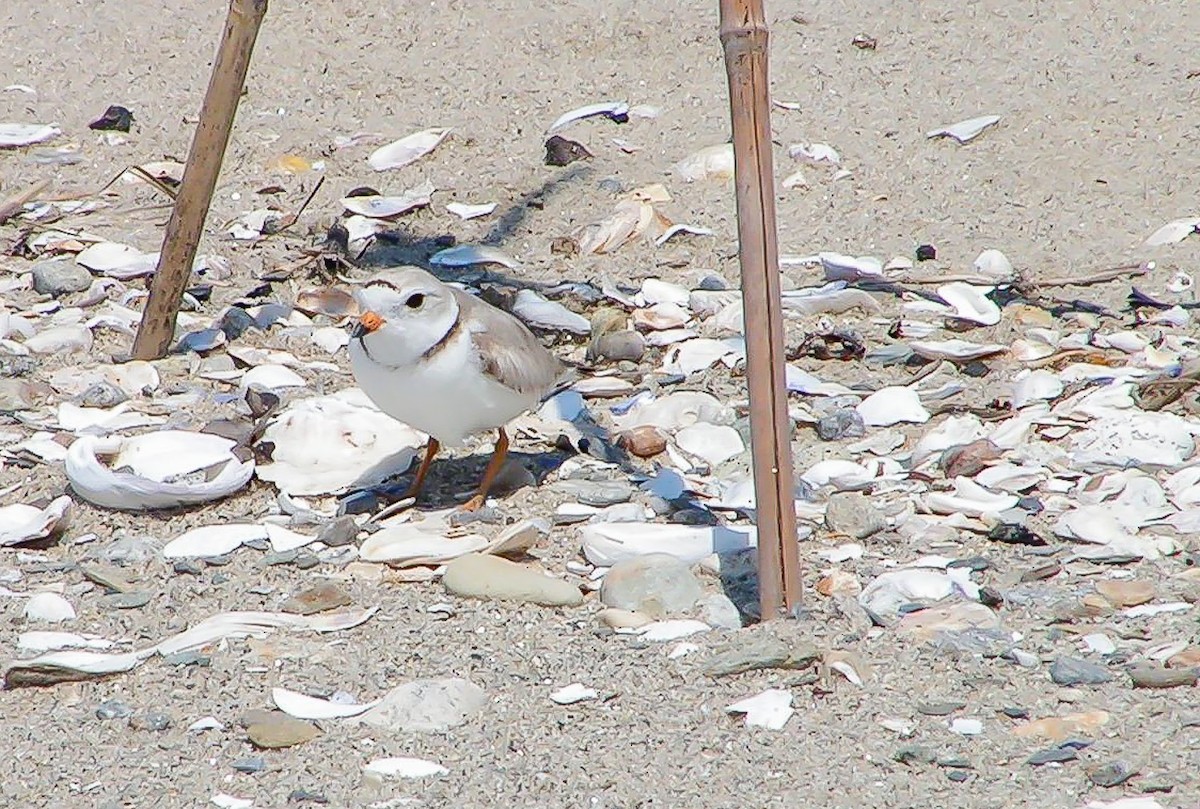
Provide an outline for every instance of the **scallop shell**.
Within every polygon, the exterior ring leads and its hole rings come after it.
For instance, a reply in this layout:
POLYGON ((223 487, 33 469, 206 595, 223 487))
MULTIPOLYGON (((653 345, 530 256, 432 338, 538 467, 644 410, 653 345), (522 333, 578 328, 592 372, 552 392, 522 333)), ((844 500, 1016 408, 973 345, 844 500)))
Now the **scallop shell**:
POLYGON ((246 484, 254 472, 254 461, 242 461, 232 453, 234 442, 215 435, 174 430, 165 430, 131 438, 83 436, 72 443, 67 452, 65 470, 72 487, 83 498, 98 505, 120 510, 140 510, 176 507, 210 501, 229 495, 246 484))
POLYGON ((368 165, 377 172, 403 167, 419 159, 434 150, 451 133, 451 128, 432 128, 417 132, 378 148, 368 158, 368 165))

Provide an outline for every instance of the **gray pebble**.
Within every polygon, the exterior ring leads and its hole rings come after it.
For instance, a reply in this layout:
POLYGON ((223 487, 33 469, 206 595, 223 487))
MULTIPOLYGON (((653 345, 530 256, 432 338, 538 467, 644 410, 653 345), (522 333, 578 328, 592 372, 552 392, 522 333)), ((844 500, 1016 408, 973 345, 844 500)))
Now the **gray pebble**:
POLYGON ((159 550, 158 544, 152 539, 145 537, 125 537, 93 551, 92 558, 120 565, 143 563, 156 557, 159 550))
POLYGON ((956 769, 947 773, 947 779, 953 782, 960 783, 965 782, 971 778, 972 774, 968 771, 961 769, 956 769))
POLYGON ((697 507, 686 507, 673 512, 669 517, 669 522, 677 524, 693 526, 712 526, 720 524, 719 518, 709 510, 697 507))
POLYGON ((132 729, 155 732, 160 732, 169 728, 172 723, 171 717, 164 713, 160 712, 147 712, 131 716, 129 720, 129 725, 132 729))
POLYGON ((616 481, 564 480, 554 484, 553 489, 586 505, 597 507, 605 507, 629 501, 634 493, 633 487, 622 481, 616 481))
POLYGON ((660 618, 689 611, 704 594, 699 582, 686 563, 671 555, 663 553, 651 553, 618 562, 610 568, 601 585, 600 598, 606 606, 642 612, 653 617, 660 618))
POLYGON ((246 330, 255 326, 255 320, 246 310, 236 306, 231 306, 224 312, 216 325, 226 336, 231 342, 244 334, 246 330))
POLYGON ((162 656, 165 664, 177 666, 187 666, 194 665, 200 667, 210 667, 212 661, 211 656, 204 654, 197 650, 189 650, 162 656))
POLYGON ((903 747, 897 750, 893 755, 893 759, 899 763, 906 764, 932 764, 936 759, 935 754, 927 748, 920 746, 913 745, 903 747))
POLYGON ((1118 786, 1137 774, 1138 768, 1125 761, 1121 760, 1115 760, 1096 767, 1088 771, 1087 775, 1089 780, 1095 785, 1103 787, 1111 787, 1118 786))
POLYGON ((243 546, 261 552, 266 552, 270 550, 270 545, 268 540, 260 538, 254 538, 243 541, 243 546))
POLYGON ((95 714, 98 719, 105 720, 128 717, 133 713, 133 709, 123 702, 113 699, 101 703, 96 710, 95 714))
POLYGON ((930 716, 946 716, 965 707, 967 703, 960 701, 938 701, 940 702, 921 703, 916 706, 917 712, 923 715, 930 716))
POLYGON ((227 583, 231 581, 231 577, 221 572, 214 572, 210 579, 210 583, 213 585, 219 585, 227 583))
POLYGON ((299 553, 295 548, 280 552, 272 552, 265 555, 262 560, 264 564, 269 566, 289 564, 295 561, 299 553))
POLYGON ((832 531, 860 540, 873 536, 886 528, 886 522, 873 503, 866 495, 854 492, 842 492, 831 495, 826 506, 825 520, 827 527, 832 531))
POLYGON ((728 285, 724 278, 719 276, 710 274, 701 279, 697 287, 698 289, 708 291, 722 291, 728 289, 728 285))
POLYGON ((105 609, 136 609, 145 606, 151 600, 151 594, 143 591, 131 591, 133 592, 114 593, 100 597, 101 606, 105 609))
POLYGON ((821 418, 816 425, 816 430, 818 437, 825 441, 831 441, 849 438, 857 438, 865 435, 865 427, 862 417, 855 409, 841 409, 821 418))
POLYGON ((298 553, 292 564, 297 568, 303 570, 308 570, 320 564, 319 558, 310 552, 303 552, 298 553))
POLYGON ((630 330, 621 330, 601 335, 589 345, 588 357, 595 360, 604 359, 614 362, 624 360, 635 362, 640 361, 646 350, 645 340, 640 333, 630 330))
POLYGON ((198 575, 203 571, 203 567, 197 559, 178 559, 173 562, 173 570, 176 574, 187 575, 198 575))
POLYGON ((299 803, 310 802, 324 805, 329 803, 329 800, 322 794, 303 789, 298 788, 289 793, 288 799, 288 803, 299 803))
POLYGON ((267 765, 265 759, 258 757, 245 757, 234 760, 231 765, 235 770, 245 773, 256 773, 266 771, 267 765))
POLYGON ((220 329, 210 328, 187 333, 179 340, 175 347, 175 353, 198 352, 209 351, 225 343, 225 335, 220 329))
POLYGON ((1078 685, 1094 685, 1108 682, 1113 679, 1112 674, 1102 666, 1077 658, 1063 656, 1056 659, 1050 667, 1050 676, 1053 682, 1059 685, 1069 686, 1078 685))
POLYGON ((1027 761, 1028 765, 1039 766, 1049 763, 1060 763, 1075 760, 1079 757, 1077 751, 1071 747, 1059 747, 1039 751, 1033 754, 1027 761))
POLYGON ((344 515, 322 526, 317 535, 317 540, 331 547, 345 546, 353 543, 360 529, 352 516, 344 515))
POLYGON ((221 567, 229 564, 232 559, 232 555, 227 553, 203 558, 203 562, 210 567, 221 567))
POLYGON ((93 384, 76 397, 76 403, 85 407, 110 408, 127 401, 129 397, 124 390, 106 381, 102 381, 93 384))
POLYGON ((93 279, 91 273, 85 268, 71 261, 45 261, 37 264, 31 269, 33 287, 38 293, 57 296, 68 293, 85 291, 90 287, 93 279))

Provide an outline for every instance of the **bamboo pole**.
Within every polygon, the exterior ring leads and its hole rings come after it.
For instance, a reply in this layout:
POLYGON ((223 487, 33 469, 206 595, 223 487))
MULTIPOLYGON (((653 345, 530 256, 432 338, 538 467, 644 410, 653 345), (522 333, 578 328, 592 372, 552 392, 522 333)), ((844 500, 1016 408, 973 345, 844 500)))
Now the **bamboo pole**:
POLYGON ((132 357, 144 360, 157 359, 165 355, 173 338, 177 315, 212 199, 250 62, 253 47, 268 6, 267 0, 231 0, 225 26, 176 200, 166 229, 161 255, 133 347, 132 357))
POLYGON ((761 0, 720 0, 720 38, 723 46, 728 77, 735 165, 735 178, 750 411, 751 443, 756 501, 759 583, 762 620, 778 617, 784 607, 790 613, 800 602, 801 584, 794 500, 794 483, 787 404, 782 308, 776 227, 775 190, 771 144, 768 72, 768 30, 761 0))

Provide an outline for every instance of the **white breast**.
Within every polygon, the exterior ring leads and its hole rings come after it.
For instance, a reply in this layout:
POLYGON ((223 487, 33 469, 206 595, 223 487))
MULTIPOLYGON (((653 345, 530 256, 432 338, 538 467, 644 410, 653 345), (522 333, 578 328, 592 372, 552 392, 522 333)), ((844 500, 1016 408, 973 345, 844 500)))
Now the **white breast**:
POLYGON ((461 446, 467 436, 504 425, 537 403, 536 395, 521 394, 502 385, 482 372, 481 364, 469 335, 464 332, 445 344, 433 356, 413 365, 393 369, 377 363, 365 352, 359 340, 351 340, 348 350, 354 375, 359 386, 383 412, 412 427, 428 434, 447 446, 461 446))

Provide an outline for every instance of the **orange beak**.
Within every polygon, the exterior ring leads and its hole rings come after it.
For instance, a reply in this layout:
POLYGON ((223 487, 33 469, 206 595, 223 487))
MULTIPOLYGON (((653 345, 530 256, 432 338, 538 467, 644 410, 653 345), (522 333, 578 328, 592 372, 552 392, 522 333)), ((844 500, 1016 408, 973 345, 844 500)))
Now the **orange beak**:
POLYGON ((370 333, 375 331, 384 325, 385 320, 379 315, 371 310, 362 314, 359 319, 359 323, 364 333, 370 333))

